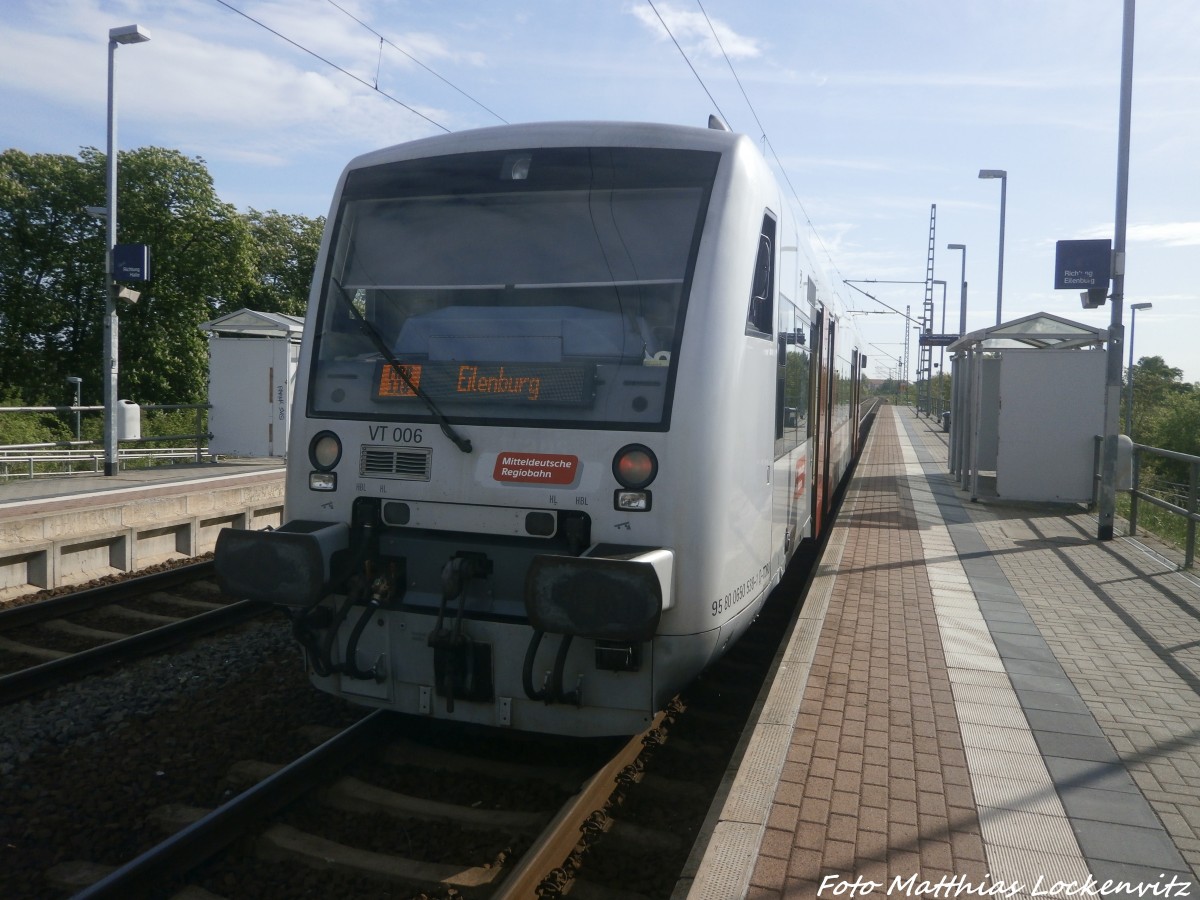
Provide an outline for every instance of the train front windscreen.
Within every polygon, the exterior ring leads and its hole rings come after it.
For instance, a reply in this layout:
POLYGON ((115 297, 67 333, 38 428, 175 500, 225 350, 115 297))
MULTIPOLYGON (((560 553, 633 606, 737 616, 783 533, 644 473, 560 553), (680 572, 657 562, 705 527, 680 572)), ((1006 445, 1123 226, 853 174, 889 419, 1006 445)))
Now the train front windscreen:
POLYGON ((719 158, 714 152, 641 148, 583 147, 483 152, 403 161, 350 171, 338 211, 323 288, 308 400, 308 415, 320 418, 430 421, 433 407, 452 421, 560 427, 666 429, 689 285, 719 158))

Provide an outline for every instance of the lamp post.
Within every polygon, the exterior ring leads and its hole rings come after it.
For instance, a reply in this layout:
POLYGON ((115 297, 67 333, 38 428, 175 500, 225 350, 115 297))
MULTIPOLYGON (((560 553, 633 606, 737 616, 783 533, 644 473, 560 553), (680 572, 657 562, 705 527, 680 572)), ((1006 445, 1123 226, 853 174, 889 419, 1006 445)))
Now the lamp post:
POLYGON ((1001 179, 1001 191, 998 270, 997 279, 997 297, 996 324, 1001 324, 1002 306, 1002 295, 1005 231, 1006 191, 1007 174, 1005 170, 991 169, 984 169, 979 172, 979 179, 1001 179))
POLYGON ((1126 410, 1125 433, 1132 440, 1133 436, 1132 424, 1133 391, 1134 369, 1134 341, 1136 317, 1136 311, 1151 309, 1154 304, 1146 302, 1131 305, 1129 341, 1129 361, 1127 379, 1127 391, 1126 410))
POLYGON ((136 24, 109 29, 108 47, 107 171, 106 190, 107 220, 107 247, 105 263, 105 306, 103 379, 105 476, 115 475, 119 468, 115 411, 117 398, 119 329, 116 308, 116 284, 114 278, 113 250, 117 242, 117 175, 116 96, 114 74, 116 48, 120 44, 134 44, 151 40, 149 33, 136 24))
MULTIPOLYGON (((938 388, 938 411, 939 417, 943 409, 944 400, 943 393, 944 360, 945 356, 945 346, 943 343, 940 348, 939 361, 937 368, 939 369, 938 388)), ((943 280, 933 280, 933 285, 942 285, 942 313, 940 334, 944 335, 946 326, 946 314, 947 282, 943 280)))
POLYGON ((967 285, 965 278, 965 266, 966 244, 948 243, 946 249, 962 251, 961 264, 960 287, 960 319, 958 333, 960 337, 966 334, 967 285))
POLYGON ((75 392, 75 436, 77 442, 81 439, 80 415, 81 397, 81 385, 82 379, 77 376, 67 376, 65 380, 66 383, 74 386, 75 392))
POLYGON ((1117 186, 1112 258, 1111 313, 1106 361, 1104 423, 1104 443, 1098 504, 1097 540, 1111 540, 1114 536, 1120 391, 1121 387, 1121 350, 1124 337, 1123 315, 1132 98, 1135 0, 1124 0, 1118 123, 1117 186))

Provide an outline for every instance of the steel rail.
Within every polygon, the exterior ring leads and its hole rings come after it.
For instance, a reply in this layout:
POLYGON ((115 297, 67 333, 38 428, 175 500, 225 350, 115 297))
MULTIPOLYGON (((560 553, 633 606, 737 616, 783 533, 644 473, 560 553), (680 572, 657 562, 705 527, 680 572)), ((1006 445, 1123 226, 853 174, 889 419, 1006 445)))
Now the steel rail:
POLYGON ((185 619, 15 672, 0 676, 0 705, 14 702, 36 693, 70 682, 108 667, 152 654, 209 633, 221 630, 263 614, 270 606, 257 601, 241 601, 192 616, 185 619))
POLYGON ((492 895, 492 900, 527 900, 538 896, 537 887, 563 865, 582 838, 585 824, 603 807, 618 785, 618 778, 640 756, 648 737, 661 726, 665 713, 661 711, 645 731, 631 738, 615 756, 583 786, 579 792, 563 807, 492 895))
POLYGON ((112 602, 131 592, 138 593, 157 588, 167 588, 199 579, 211 577, 215 574, 215 565, 211 559, 195 563, 98 586, 27 604, 0 609, 0 632, 87 610, 112 602))
POLYGON ((308 791, 315 780, 327 780, 332 769, 341 766, 372 747, 393 718, 389 710, 377 710, 288 765, 74 896, 73 900, 96 900, 146 895, 215 856, 229 845, 308 791))

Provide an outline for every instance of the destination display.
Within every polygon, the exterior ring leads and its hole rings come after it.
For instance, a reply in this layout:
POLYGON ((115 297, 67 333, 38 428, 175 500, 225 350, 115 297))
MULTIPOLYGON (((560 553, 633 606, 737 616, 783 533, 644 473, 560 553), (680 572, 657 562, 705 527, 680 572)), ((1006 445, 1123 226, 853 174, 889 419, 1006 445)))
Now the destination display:
POLYGON ((434 362, 401 364, 399 368, 389 363, 379 363, 375 380, 375 398, 382 401, 417 399, 417 390, 436 403, 464 401, 511 405, 589 407, 594 399, 595 373, 593 366, 534 363, 482 363, 434 362))

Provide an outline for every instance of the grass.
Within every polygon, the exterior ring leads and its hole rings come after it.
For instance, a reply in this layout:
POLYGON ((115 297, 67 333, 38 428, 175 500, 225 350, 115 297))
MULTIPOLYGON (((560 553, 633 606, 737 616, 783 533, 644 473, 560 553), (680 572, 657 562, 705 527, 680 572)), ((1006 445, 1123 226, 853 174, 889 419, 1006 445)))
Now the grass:
MULTIPOLYGON (((1147 532, 1176 547, 1183 554, 1187 538, 1187 521, 1184 517, 1141 500, 1138 505, 1137 530, 1147 532)), ((1118 515, 1122 516, 1128 520, 1130 512, 1130 494, 1122 493, 1117 496, 1116 510, 1118 515)))

